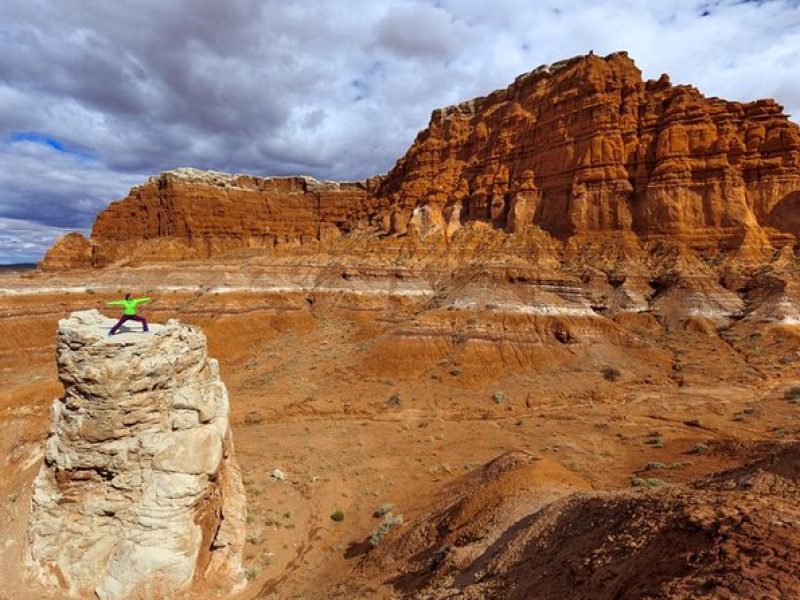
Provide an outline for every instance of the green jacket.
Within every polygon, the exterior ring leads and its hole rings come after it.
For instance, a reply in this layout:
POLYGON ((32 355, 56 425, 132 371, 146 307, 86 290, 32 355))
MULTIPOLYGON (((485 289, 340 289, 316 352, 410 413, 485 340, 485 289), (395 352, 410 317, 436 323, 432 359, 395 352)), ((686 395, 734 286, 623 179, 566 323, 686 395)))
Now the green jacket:
POLYGON ((127 316, 131 316, 135 315, 137 310, 137 306, 142 303, 147 302, 152 298, 146 297, 136 299, 111 301, 107 302, 108 305, 123 306, 124 308, 123 314, 127 316))

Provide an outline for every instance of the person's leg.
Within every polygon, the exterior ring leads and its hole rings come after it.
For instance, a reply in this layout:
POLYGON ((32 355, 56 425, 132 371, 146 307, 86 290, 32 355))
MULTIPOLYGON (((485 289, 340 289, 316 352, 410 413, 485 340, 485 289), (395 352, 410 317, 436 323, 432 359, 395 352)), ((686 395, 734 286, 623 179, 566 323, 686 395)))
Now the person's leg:
POLYGON ((131 317, 132 319, 137 321, 138 322, 142 323, 144 332, 148 332, 148 326, 147 322, 145 318, 138 315, 131 317))
POLYGON ((108 335, 111 336, 115 335, 117 331, 129 318, 127 315, 123 315, 114 326, 113 326, 108 335))

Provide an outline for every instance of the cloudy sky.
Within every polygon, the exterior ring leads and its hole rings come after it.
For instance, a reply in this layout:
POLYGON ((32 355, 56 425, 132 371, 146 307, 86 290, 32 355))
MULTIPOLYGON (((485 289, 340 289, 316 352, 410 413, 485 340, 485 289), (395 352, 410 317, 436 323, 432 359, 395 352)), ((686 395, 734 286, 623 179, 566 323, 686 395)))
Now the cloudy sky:
POLYGON ((506 86, 515 76, 542 64, 594 50, 598 55, 626 49, 648 78, 669 72, 673 82, 692 83, 707 94, 743 100, 774 96, 797 121, 800 111, 800 0, 553 0, 126 0, 1 0, 0 5, 0 263, 37 260, 55 237, 68 230, 88 231, 97 212, 151 174, 180 166, 269 175, 304 174, 333 179, 356 179, 388 170, 427 122, 431 110, 506 86))

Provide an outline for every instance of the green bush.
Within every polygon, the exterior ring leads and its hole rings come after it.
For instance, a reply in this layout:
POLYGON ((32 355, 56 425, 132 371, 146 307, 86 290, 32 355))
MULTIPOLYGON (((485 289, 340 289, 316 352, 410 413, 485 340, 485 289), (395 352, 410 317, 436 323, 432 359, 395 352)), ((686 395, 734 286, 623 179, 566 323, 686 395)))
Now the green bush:
POLYGON ((345 516, 343 511, 339 509, 337 509, 331 514, 330 518, 334 521, 336 522, 340 522, 344 521, 345 516))

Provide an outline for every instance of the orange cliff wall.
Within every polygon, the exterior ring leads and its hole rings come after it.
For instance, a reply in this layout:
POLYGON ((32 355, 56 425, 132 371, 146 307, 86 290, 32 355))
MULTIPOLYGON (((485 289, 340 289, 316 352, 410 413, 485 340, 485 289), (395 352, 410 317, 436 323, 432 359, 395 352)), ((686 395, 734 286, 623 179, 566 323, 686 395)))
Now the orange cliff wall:
POLYGON ((156 176, 98 215, 90 240, 69 236, 56 243, 41 263, 47 269, 105 265, 135 252, 139 258, 167 260, 207 256, 237 248, 269 248, 277 243, 326 239, 369 225, 373 230, 399 234, 440 230, 450 234, 469 221, 485 222, 513 233, 537 226, 561 240, 620 235, 681 241, 698 250, 749 249, 745 254, 767 257, 775 248, 800 238, 800 130, 772 99, 746 103, 707 98, 690 85, 672 86, 667 76, 646 82, 626 52, 600 57, 592 54, 541 67, 519 77, 506 89, 454 106, 433 111, 429 125, 387 175, 358 183, 330 183, 302 177, 264 178, 181 169, 156 176))
POLYGON ((672 86, 666 74, 657 81, 642 81, 641 73, 624 51, 604 58, 590 54, 541 68, 519 77, 511 86, 484 97, 433 112, 428 128, 421 132, 408 152, 387 175, 378 192, 393 208, 392 222, 400 222, 422 203, 441 212, 450 224, 480 219, 514 231, 535 224, 560 239, 602 232, 629 231, 644 237, 666 235, 702 247, 730 240, 766 226, 773 242, 784 243, 800 233, 800 132, 773 100, 742 103, 705 97, 692 86, 672 86))
POLYGON ((46 269, 76 268, 105 265, 134 254, 144 258, 169 260, 204 257, 239 248, 271 248, 279 243, 324 240, 352 230, 370 217, 369 191, 375 180, 355 183, 322 182, 309 177, 262 178, 188 169, 178 169, 152 177, 143 185, 132 188, 126 198, 112 203, 97 216, 89 241, 78 234, 69 234, 60 239, 48 252, 40 265, 46 269))

